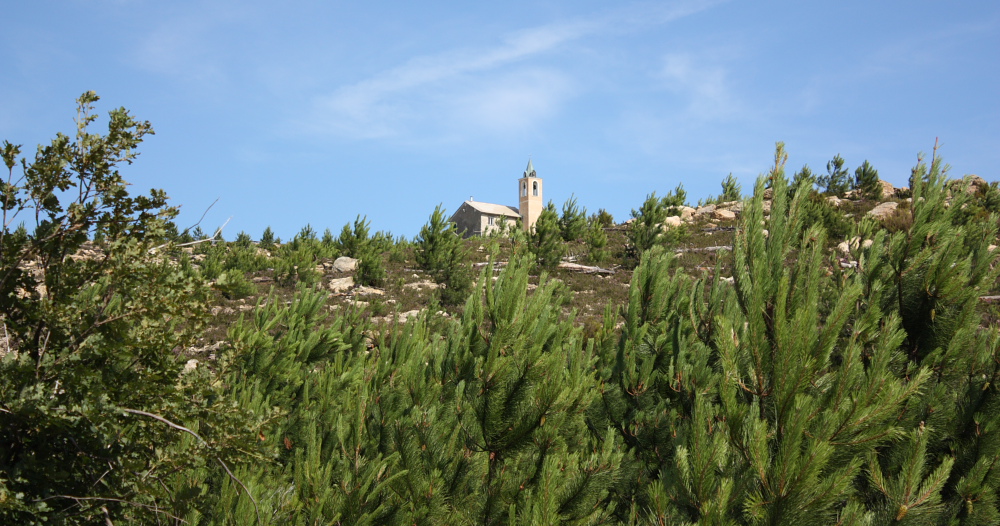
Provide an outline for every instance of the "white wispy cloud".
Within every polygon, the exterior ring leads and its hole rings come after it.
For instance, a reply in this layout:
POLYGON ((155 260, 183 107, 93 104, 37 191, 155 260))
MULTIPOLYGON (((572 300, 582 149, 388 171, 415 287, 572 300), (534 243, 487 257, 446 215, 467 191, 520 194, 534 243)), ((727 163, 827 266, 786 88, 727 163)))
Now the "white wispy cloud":
POLYGON ((709 120, 730 117, 738 113, 740 108, 731 90, 726 68, 722 64, 714 63, 708 58, 689 53, 669 53, 664 57, 662 69, 659 73, 666 87, 683 98, 687 115, 709 120))
POLYGON ((573 76, 559 66, 535 64, 535 60, 565 52, 570 44, 598 34, 634 30, 638 27, 666 23, 712 6, 715 2, 683 2, 666 5, 640 5, 598 17, 557 22, 528 28, 508 35, 495 47, 483 49, 461 48, 442 53, 415 57, 400 65, 351 84, 344 85, 315 98, 308 127, 312 131, 358 138, 382 138, 411 134, 416 129, 426 132, 426 121, 433 120, 436 127, 447 122, 451 127, 492 132, 512 132, 521 130, 538 123, 525 120, 525 116, 543 117, 552 115, 580 89, 573 76))
MULTIPOLYGON (((575 22, 534 28, 511 35, 495 48, 483 50, 458 50, 436 55, 416 57, 402 65, 356 83, 340 87, 331 93, 317 98, 315 106, 322 120, 314 121, 327 131, 359 138, 376 138, 394 135, 402 131, 407 122, 431 115, 466 113, 482 118, 493 117, 495 122, 484 122, 485 127, 507 127, 512 116, 496 109, 518 100, 530 102, 533 110, 547 112, 558 100, 557 94, 565 91, 537 82, 524 82, 503 87, 470 81, 469 79, 553 50, 594 30, 591 23, 575 22), (501 100, 491 100, 491 95, 499 96, 501 100)), ((545 73, 536 71, 530 75, 535 81, 540 77, 556 78, 560 76, 554 72, 545 73)), ((565 79, 560 79, 558 85, 565 85, 565 79)))

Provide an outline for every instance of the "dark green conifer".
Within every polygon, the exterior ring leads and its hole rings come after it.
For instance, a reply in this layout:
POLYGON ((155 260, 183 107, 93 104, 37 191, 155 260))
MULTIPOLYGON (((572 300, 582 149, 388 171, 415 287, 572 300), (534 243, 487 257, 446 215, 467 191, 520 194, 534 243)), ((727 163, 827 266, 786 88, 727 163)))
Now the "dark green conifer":
POLYGON ((562 237, 564 241, 577 241, 583 237, 587 228, 587 221, 586 208, 582 208, 578 206, 576 197, 572 195, 562 206, 562 213, 559 222, 562 237))
POLYGON ((442 207, 438 205, 430 217, 428 223, 422 227, 415 242, 417 264, 436 282, 444 286, 441 295, 442 303, 452 305, 465 301, 471 287, 471 268, 468 261, 468 252, 454 224, 447 221, 442 207))
POLYGON ((559 218, 554 204, 550 201, 547 206, 543 209, 529 235, 528 247, 533 255, 537 266, 547 270, 555 268, 559 263, 564 252, 564 247, 559 224, 559 218))

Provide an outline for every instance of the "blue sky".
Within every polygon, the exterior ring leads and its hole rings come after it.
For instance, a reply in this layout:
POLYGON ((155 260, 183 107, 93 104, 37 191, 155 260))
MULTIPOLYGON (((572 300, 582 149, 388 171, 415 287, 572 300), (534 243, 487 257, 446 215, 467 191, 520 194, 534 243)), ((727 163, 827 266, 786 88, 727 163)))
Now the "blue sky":
POLYGON ((439 202, 452 212, 467 198, 516 205, 516 182, 531 155, 549 199, 560 205, 573 193, 591 212, 604 207, 621 221, 652 191, 663 194, 683 182, 691 201, 719 192, 719 182, 731 171, 747 191, 772 160, 775 141, 785 141, 793 170, 807 163, 817 173, 838 152, 852 169, 869 159, 884 180, 903 186, 919 152, 930 151, 937 136, 953 176, 973 173, 994 181, 1000 171, 1000 2, 860 1, 728 1, 597 2, 593 1, 422 2, 34 0, 6 4, 0 40, 0 138, 30 147, 73 129, 74 99, 86 89, 99 92, 101 113, 122 105, 155 127, 137 163, 123 171, 137 191, 163 187, 182 210, 181 227, 191 224, 218 198, 202 225, 207 231, 231 218, 225 237, 244 229, 256 238, 269 224, 285 239, 307 224, 336 231, 358 214, 367 215, 374 228, 412 237, 439 202))

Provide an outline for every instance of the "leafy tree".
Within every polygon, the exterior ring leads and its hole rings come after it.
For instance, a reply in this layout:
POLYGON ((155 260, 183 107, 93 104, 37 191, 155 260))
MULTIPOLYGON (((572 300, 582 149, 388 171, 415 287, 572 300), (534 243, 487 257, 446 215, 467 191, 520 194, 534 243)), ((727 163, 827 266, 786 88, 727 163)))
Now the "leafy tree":
POLYGON ((854 189, 856 189, 862 198, 868 200, 878 200, 882 198, 882 187, 879 181, 878 173, 866 159, 862 165, 855 170, 854 189))
POLYGON ((0 310, 3 314, 4 351, 0 361, 0 522, 7 524, 38 524, 155 523, 211 506, 200 490, 206 480, 192 478, 184 491, 174 491, 176 480, 202 473, 221 481, 252 444, 254 434, 244 413, 220 395, 209 371, 186 372, 173 350, 186 348, 204 325, 206 288, 193 275, 163 259, 160 241, 175 213, 162 190, 131 196, 117 166, 134 162, 138 147, 153 128, 124 109, 111 110, 106 135, 90 132, 97 95, 87 91, 78 100, 75 137, 60 134, 48 145, 39 147, 32 159, 19 159, 20 147, 4 141, 1 155, 10 174, 0 188, 4 220, 0 241, 0 310), (32 229, 12 231, 7 228, 16 218, 33 222, 32 229), (86 245, 89 233, 102 239, 100 247, 86 245))
POLYGON ((844 168, 844 159, 838 154, 832 160, 827 163, 827 174, 817 177, 817 184, 825 195, 841 196, 846 193, 850 186, 849 173, 848 169, 844 168))
POLYGON ((454 223, 448 222, 441 206, 439 204, 429 218, 429 222, 422 227, 415 241, 417 264, 438 283, 444 285, 441 295, 443 303, 451 305, 465 300, 471 288, 471 269, 469 265, 467 250, 454 223))
POLYGON ((533 229, 529 234, 529 248, 535 259, 536 264, 543 269, 552 269, 559 265, 564 249, 559 224, 559 218, 554 204, 550 201, 540 214, 533 229))
POLYGON ((575 196, 571 196, 562 206, 562 213, 559 222, 562 237, 564 241, 575 241, 581 239, 585 234, 587 227, 587 223, 586 208, 581 209, 578 205, 575 196))

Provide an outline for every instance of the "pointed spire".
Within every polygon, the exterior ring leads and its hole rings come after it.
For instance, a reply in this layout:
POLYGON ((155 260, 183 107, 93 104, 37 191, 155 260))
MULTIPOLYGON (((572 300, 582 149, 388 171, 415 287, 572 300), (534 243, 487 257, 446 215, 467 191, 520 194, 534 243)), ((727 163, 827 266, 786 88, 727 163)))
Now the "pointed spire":
POLYGON ((525 171, 523 177, 536 177, 537 175, 535 170, 533 167, 532 161, 529 156, 529 160, 525 171))

